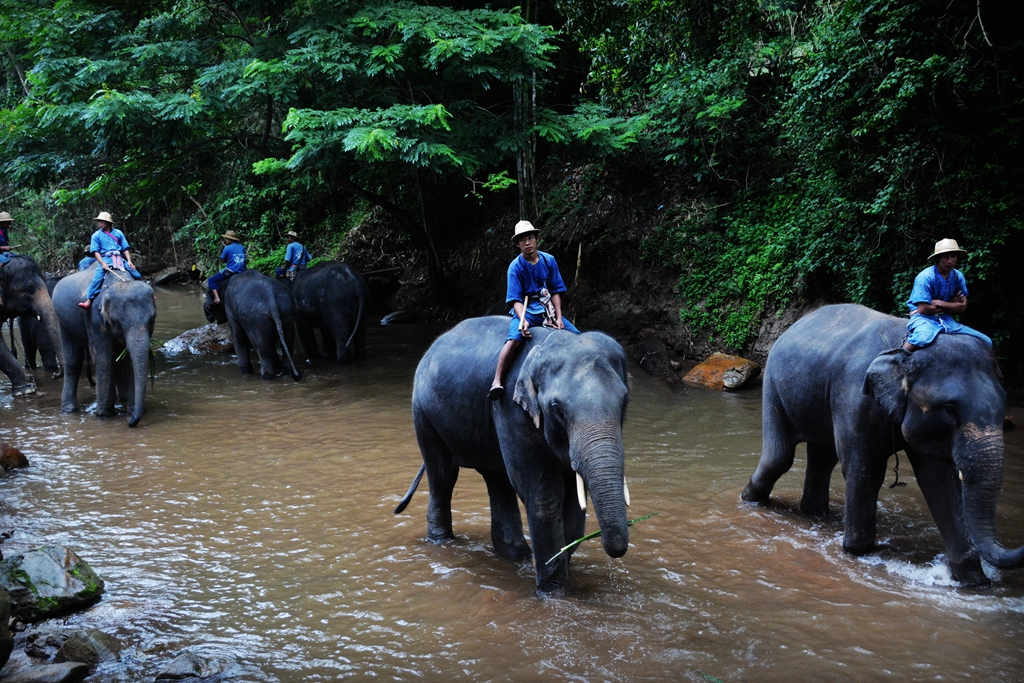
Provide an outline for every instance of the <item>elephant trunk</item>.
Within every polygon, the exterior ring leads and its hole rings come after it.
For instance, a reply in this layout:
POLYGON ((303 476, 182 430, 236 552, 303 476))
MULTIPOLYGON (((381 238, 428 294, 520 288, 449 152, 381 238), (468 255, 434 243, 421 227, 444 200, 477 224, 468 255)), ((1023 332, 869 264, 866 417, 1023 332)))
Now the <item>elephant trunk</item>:
POLYGON ((1002 432, 999 427, 988 427, 983 433, 974 438, 964 438, 961 443, 954 443, 954 458, 960 470, 964 518, 969 538, 984 559, 998 568, 1010 569, 1024 567, 1024 546, 1011 550, 1004 548, 999 542, 995 527, 996 502, 1001 489, 1004 465, 1004 448, 1002 432))
POLYGON ((58 359, 59 367, 57 372, 52 376, 56 379, 63 376, 64 368, 64 362, 59 321, 49 294, 44 284, 32 297, 32 310, 37 315, 44 325, 58 359))
POLYGON ((129 427, 135 427, 140 421, 144 412, 147 379, 149 366, 149 355, 150 339, 148 335, 143 333, 136 333, 126 337, 126 346, 131 360, 133 371, 133 396, 134 400, 129 421, 129 427))
POLYGON ((629 534, 624 487, 624 453, 620 428, 617 424, 612 427, 591 424, 571 430, 569 455, 573 468, 582 478, 592 501, 601 531, 605 552, 612 557, 622 557, 628 550, 629 534))

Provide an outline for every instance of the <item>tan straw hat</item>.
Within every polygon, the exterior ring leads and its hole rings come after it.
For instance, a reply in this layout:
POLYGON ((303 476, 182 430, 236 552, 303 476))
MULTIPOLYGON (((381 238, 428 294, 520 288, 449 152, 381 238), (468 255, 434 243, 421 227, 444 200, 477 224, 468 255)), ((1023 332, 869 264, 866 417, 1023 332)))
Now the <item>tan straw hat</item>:
POLYGON ((229 230, 221 236, 224 238, 233 241, 240 242, 240 238, 236 232, 232 230, 229 230))
POLYGON ((108 212, 102 211, 92 220, 99 221, 103 221, 108 223, 112 225, 114 222, 111 215, 108 212))
POLYGON ((285 233, 286 236, 290 236, 296 238, 296 239, 300 236, 294 231, 289 231, 285 233))
POLYGON ((515 225, 514 234, 512 238, 513 243, 516 243, 520 236, 530 233, 538 234, 539 230, 534 227, 529 221, 521 220, 515 225))
POLYGON ((953 239, 946 238, 936 242, 933 253, 927 259, 932 260, 939 256, 944 254, 955 253, 963 257, 967 257, 967 252, 959 247, 957 242, 953 239))
POLYGON ((13 221, 12 215, 5 211, 0 212, 0 222, 9 222, 13 221))

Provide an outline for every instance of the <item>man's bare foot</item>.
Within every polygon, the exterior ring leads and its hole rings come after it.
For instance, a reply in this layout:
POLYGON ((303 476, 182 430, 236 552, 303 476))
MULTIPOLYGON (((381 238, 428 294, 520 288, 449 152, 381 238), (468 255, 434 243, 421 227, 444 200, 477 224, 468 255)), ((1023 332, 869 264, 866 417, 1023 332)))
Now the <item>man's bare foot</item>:
POLYGON ((89 309, 91 306, 91 300, 87 300, 79 303, 78 306, 83 308, 84 309, 89 309))

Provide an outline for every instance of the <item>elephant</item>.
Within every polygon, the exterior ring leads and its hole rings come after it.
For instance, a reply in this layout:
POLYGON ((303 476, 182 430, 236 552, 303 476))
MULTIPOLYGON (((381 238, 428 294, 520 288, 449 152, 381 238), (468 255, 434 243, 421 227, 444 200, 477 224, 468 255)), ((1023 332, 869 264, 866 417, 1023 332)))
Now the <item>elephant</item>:
MULTIPOLYGON (((36 354, 41 358, 43 369, 53 372, 58 371, 57 352, 60 342, 59 337, 52 341, 42 320, 37 314, 31 312, 18 315, 19 328, 22 344, 25 353, 24 368, 33 370, 37 369, 36 354)), ((48 293, 52 298, 53 290, 60 277, 45 276, 48 293)))
POLYGON ((999 568, 1016 568, 1024 565, 1024 547, 1008 551, 999 542, 993 521, 1004 468, 1003 428, 1005 401, 1000 372, 991 350, 983 341, 966 335, 940 334, 933 344, 911 353, 901 348, 907 322, 856 304, 828 305, 800 319, 776 341, 767 360, 763 384, 763 448, 759 463, 740 497, 748 503, 766 504, 775 482, 793 465, 795 444, 807 442, 807 464, 800 510, 819 517, 828 513, 829 481, 836 462, 840 462, 846 483, 843 550, 858 556, 876 550, 876 505, 891 454, 904 449, 944 543, 952 578, 965 585, 988 586, 980 558, 999 568))
POLYGON ((144 412, 151 339, 156 319, 156 300, 152 286, 116 272, 106 273, 101 291, 89 309, 80 307, 93 277, 93 267, 65 277, 54 287, 53 302, 60 322, 61 344, 67 363, 62 396, 62 412, 71 413, 77 410, 77 389, 83 365, 91 360, 96 380, 96 415, 105 417, 115 415, 115 398, 119 395, 130 407, 128 427, 138 426, 144 412), (128 363, 117 361, 126 350, 131 368, 129 373, 128 363))
MULTIPOLYGON (((59 339, 59 322, 42 272, 33 259, 23 255, 12 255, 6 263, 0 266, 0 321, 25 314, 34 314, 42 321, 51 339, 59 339)), ((23 371, 12 352, 0 334, 0 370, 11 380, 13 396, 20 396, 36 393, 35 381, 23 371)), ((62 354, 58 353, 59 367, 52 377, 56 378, 63 376, 59 368, 64 365, 62 354)))
POLYGON ((365 359, 366 353, 365 341, 369 300, 369 290, 361 274, 350 265, 334 261, 326 261, 307 269, 300 269, 291 283, 291 289, 296 309, 296 324, 299 337, 309 361, 316 358, 318 354, 314 328, 319 328, 322 336, 324 358, 334 356, 339 364, 365 359))
POLYGON ((207 320, 221 324, 227 322, 230 326, 238 364, 243 374, 252 373, 251 350, 255 349, 261 361, 261 377, 265 380, 273 379, 285 373, 276 346, 280 344, 287 363, 287 370, 295 381, 301 380, 301 374, 296 367, 293 358, 295 319, 295 305, 286 285, 256 270, 249 269, 228 278, 220 288, 221 303, 214 303, 212 292, 207 291, 203 307, 207 320))
POLYGON ((567 592, 569 556, 558 551, 584 535, 586 490, 590 493, 607 555, 618 558, 626 554, 629 539, 622 428, 629 396, 626 353, 618 343, 600 331, 580 334, 538 327, 509 370, 506 386, 515 386, 514 394, 491 401, 487 397, 499 353, 508 332, 508 316, 467 319, 437 339, 420 361, 415 375, 412 402, 414 427, 424 466, 395 512, 400 513, 409 502, 425 469, 428 479, 427 539, 438 544, 454 539, 450 501, 461 466, 476 469, 486 481, 491 507, 491 540, 496 551, 516 561, 530 558, 531 550, 525 539, 517 496, 524 502, 536 563, 536 587, 539 593, 567 592))

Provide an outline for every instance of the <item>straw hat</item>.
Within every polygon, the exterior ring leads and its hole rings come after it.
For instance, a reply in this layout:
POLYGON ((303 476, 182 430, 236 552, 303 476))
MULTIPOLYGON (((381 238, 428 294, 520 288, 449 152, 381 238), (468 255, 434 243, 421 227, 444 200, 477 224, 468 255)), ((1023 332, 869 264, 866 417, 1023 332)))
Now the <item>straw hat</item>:
POLYGON ((4 211, 0 213, 0 222, 9 222, 14 221, 12 217, 8 212, 4 211))
POLYGON ((287 236, 293 237, 297 239, 299 238, 298 234, 294 231, 289 231, 284 234, 287 236))
POLYGON ((933 253, 928 258, 930 261, 943 254, 955 253, 962 257, 967 257, 967 252, 959 247, 957 242, 953 239, 946 238, 936 242, 933 253))
POLYGON ((232 230, 228 230, 222 236, 223 238, 234 241, 239 242, 241 241, 237 233, 232 230))
POLYGON ((516 243, 520 236, 530 233, 538 234, 539 230, 534 227, 529 221, 521 220, 515 225, 514 232, 512 239, 513 243, 516 243))
POLYGON ((111 215, 108 212, 102 211, 92 220, 97 221, 103 221, 108 223, 112 225, 114 222, 111 215))

